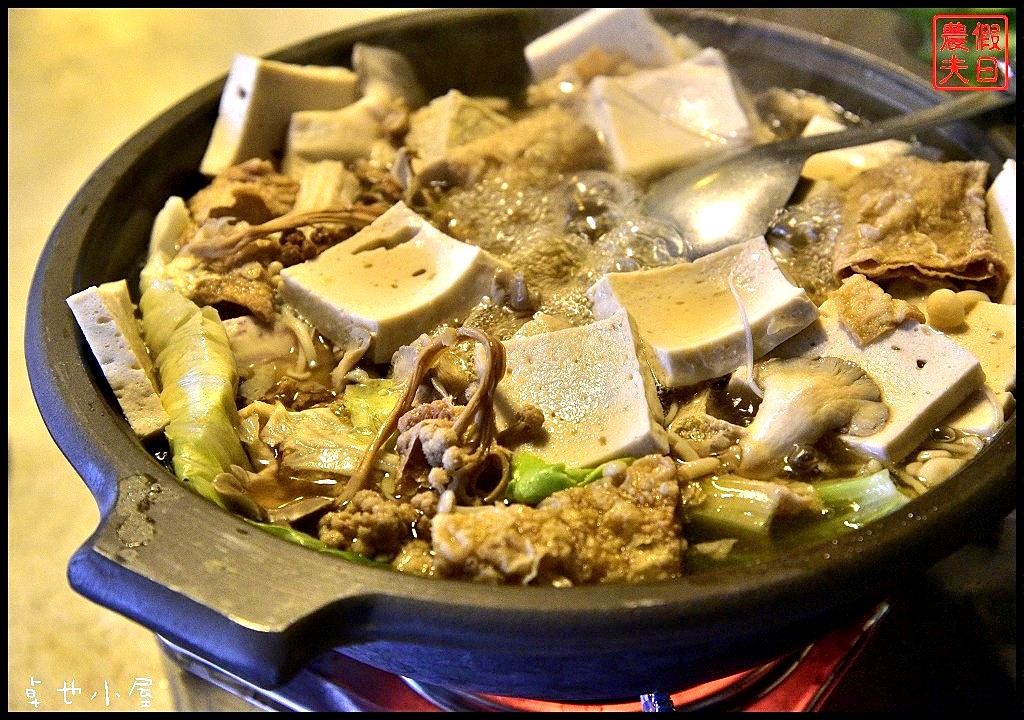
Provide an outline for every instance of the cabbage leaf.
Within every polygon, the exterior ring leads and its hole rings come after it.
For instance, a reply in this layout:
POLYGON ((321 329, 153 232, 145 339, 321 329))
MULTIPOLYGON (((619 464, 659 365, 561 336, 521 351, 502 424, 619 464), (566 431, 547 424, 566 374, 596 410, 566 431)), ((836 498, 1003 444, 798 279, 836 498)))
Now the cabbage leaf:
POLYGON ((726 494, 710 492, 703 503, 695 508, 687 508, 688 532, 704 537, 729 536, 728 526, 732 526, 731 537, 740 541, 721 557, 709 556, 699 550, 697 543, 693 543, 687 555, 687 566, 693 571, 757 561, 784 554, 815 543, 827 542, 854 531, 903 507, 910 500, 893 481, 888 469, 883 469, 871 474, 813 483, 815 494, 822 504, 819 512, 784 518, 775 517, 778 506, 777 497, 769 493, 726 494))
POLYGON ((353 426, 357 429, 368 431, 375 435, 384 424, 403 392, 405 387, 388 378, 366 378, 359 382, 350 384, 345 387, 343 398, 344 405, 351 417, 353 426))
POLYGON ((237 366, 217 310, 210 307, 200 307, 177 291, 154 282, 144 289, 140 302, 144 336, 153 354, 161 385, 161 401, 170 418, 165 432, 172 454, 172 466, 177 477, 201 495, 224 507, 212 484, 213 477, 234 465, 249 469, 250 463, 237 433, 238 415, 235 400, 238 381, 237 366))
MULTIPOLYGON (((351 476, 399 397, 402 388, 389 379, 369 379, 346 387, 342 402, 343 409, 331 406, 309 408, 301 411, 289 411, 279 403, 272 407, 264 403, 253 403, 239 412, 244 421, 255 416, 256 423, 263 423, 256 439, 272 448, 280 458, 282 467, 293 473, 314 472, 327 472, 351 476)), ((385 471, 395 471, 395 463, 381 459, 385 471)))

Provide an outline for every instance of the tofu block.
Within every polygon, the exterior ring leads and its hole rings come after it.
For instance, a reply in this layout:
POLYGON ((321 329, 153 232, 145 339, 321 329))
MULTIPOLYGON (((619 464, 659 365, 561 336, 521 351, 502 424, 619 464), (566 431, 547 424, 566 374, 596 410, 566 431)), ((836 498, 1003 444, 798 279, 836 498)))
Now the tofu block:
POLYGON ((965 315, 963 329, 946 332, 947 337, 976 356, 980 362, 985 374, 985 383, 993 393, 998 394, 1014 390, 1016 370, 1016 306, 987 302, 978 302, 965 315))
POLYGON ((646 8, 593 8, 534 40, 525 47, 525 57, 534 79, 540 81, 554 76, 561 66, 574 60, 596 46, 611 55, 623 54, 640 67, 650 68, 668 65, 680 59, 679 51, 671 35, 655 21, 646 8))
MULTIPOLYGON (((827 180, 842 188, 857 174, 864 170, 882 165, 895 157, 908 154, 910 147, 909 143, 898 140, 883 140, 877 142, 818 153, 807 159, 802 171, 803 176, 811 180, 827 180)), ((844 124, 820 115, 814 115, 808 123, 802 134, 808 136, 840 131, 846 128, 844 124)))
POLYGON ((143 339, 126 280, 121 280, 90 287, 71 296, 66 300, 119 404, 134 432, 141 438, 147 438, 161 432, 168 423, 169 418, 160 401, 156 371, 143 339))
POLYGON ((592 81, 588 90, 588 104, 591 124, 601 133, 615 169, 642 181, 732 147, 753 142, 753 130, 734 85, 723 53, 710 47, 694 57, 663 68, 640 71, 624 77, 599 76, 592 81))
POLYGON ((324 251, 316 258, 281 270, 281 297, 330 340, 346 348, 354 338, 370 334, 368 358, 377 363, 389 362, 397 349, 443 323, 455 323, 492 292, 496 273, 506 265, 480 248, 459 241, 439 231, 401 201, 348 240, 324 251))
POLYGON ((512 449, 532 453, 551 463, 564 463, 569 466, 592 467, 612 459, 668 452, 667 434, 662 425, 662 411, 648 367, 638 352, 635 330, 626 312, 621 311, 608 318, 586 325, 506 340, 506 373, 496 391, 499 428, 507 427, 514 409, 528 403, 540 407, 544 414, 545 439, 529 442, 512 449))
POLYGON ((1005 304, 1015 304, 1016 300, 1015 288, 1016 223, 1016 163, 1014 159, 1007 159, 986 193, 988 225, 1000 253, 1006 256, 1012 274, 1002 296, 996 299, 1005 304))
POLYGON ((635 321, 640 335, 652 356, 651 364, 660 383, 669 388, 684 387, 725 375, 746 364, 748 355, 747 320, 755 360, 812 323, 817 316, 817 309, 804 290, 787 281, 762 236, 747 242, 728 247, 692 262, 633 272, 606 274, 587 291, 597 317, 606 318, 625 308, 635 321))
POLYGON ((834 356, 856 363, 879 385, 883 400, 890 408, 890 419, 880 431, 864 437, 841 435, 841 440, 851 447, 885 462, 899 462, 920 445, 934 428, 984 385, 985 377, 981 364, 976 356, 943 334, 914 320, 908 320, 893 331, 862 347, 842 326, 831 300, 826 300, 821 306, 818 321, 773 351, 772 357, 811 357, 834 356))
POLYGON ((296 65, 240 54, 235 57, 221 95, 219 111, 210 140, 200 166, 202 174, 212 176, 235 164, 254 158, 276 160, 282 153, 292 112, 306 110, 329 110, 343 107, 355 101, 359 95, 358 76, 349 69, 338 66, 296 65))

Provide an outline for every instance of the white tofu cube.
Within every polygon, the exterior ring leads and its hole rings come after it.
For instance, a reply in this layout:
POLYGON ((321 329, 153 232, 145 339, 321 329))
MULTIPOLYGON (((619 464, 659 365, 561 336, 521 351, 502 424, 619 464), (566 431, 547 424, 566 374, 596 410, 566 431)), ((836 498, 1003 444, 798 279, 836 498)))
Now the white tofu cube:
POLYGON ((236 55, 221 95, 218 117, 200 167, 202 173, 212 176, 235 164, 254 158, 276 161, 284 150, 286 135, 292 113, 301 110, 325 110, 341 108, 355 101, 359 95, 358 78, 351 70, 338 66, 298 65, 269 60, 247 55, 236 55))
POLYGON ((746 364, 751 344, 754 360, 763 355, 811 324, 817 316, 817 309, 804 290, 787 281, 762 236, 707 255, 693 262, 634 272, 606 274, 588 290, 597 317, 607 317, 625 308, 636 323, 641 337, 652 354, 652 366, 660 383, 669 388, 683 387, 725 375, 746 364))
POLYGON ((368 357, 375 363, 389 362, 397 349, 443 323, 456 323, 492 291, 496 272, 505 265, 482 249, 451 238, 400 202, 351 238, 322 252, 317 258, 282 270, 282 297, 331 341, 347 348, 353 339, 370 335, 368 357))
POLYGON ((834 356, 856 363, 880 386, 883 401, 889 406, 890 416, 885 426, 874 434, 862 437, 842 435, 841 440, 851 447, 885 462, 897 462, 903 459, 926 439, 931 431, 984 384, 984 372, 977 357, 943 334, 913 320, 906 321, 893 331, 862 347, 841 324, 831 301, 827 300, 821 306, 818 321, 773 351, 772 357, 811 357, 834 356))
POLYGON ((986 194, 988 224, 999 251, 1008 258, 1012 273, 1008 285, 999 301, 1006 304, 1015 304, 1016 300, 1015 286, 1016 225, 1016 162, 1012 159, 1007 159, 986 194))
POLYGON ((561 66, 574 60, 596 46, 610 54, 622 54, 634 61, 638 66, 648 68, 668 65, 680 59, 680 50, 670 34, 655 22, 647 8, 594 8, 530 42, 525 49, 525 57, 535 80, 540 81, 554 76, 561 66))
POLYGON ((1016 370, 1016 306, 987 302, 978 302, 965 315, 963 328, 945 333, 949 338, 976 356, 980 362, 985 374, 985 383, 993 393, 998 394, 1014 390, 1016 370))
POLYGON ((170 420, 160 401, 156 372, 143 338, 126 281, 120 280, 90 287, 71 296, 66 300, 119 404, 133 430, 139 437, 147 438, 163 430, 170 420))
POLYGON ((610 459, 668 452, 667 434, 662 425, 662 412, 649 369, 638 353, 635 332, 627 314, 621 311, 606 319, 586 325, 512 339, 505 342, 507 371, 496 391, 496 406, 499 410, 499 427, 506 427, 510 419, 510 411, 525 404, 537 405, 543 411, 545 436, 542 441, 531 441, 512 449, 532 453, 548 462, 583 467, 593 467, 610 459))
POLYGON ((615 169, 639 179, 646 179, 735 146, 752 142, 753 132, 749 119, 740 101, 724 57, 719 50, 708 48, 694 57, 663 68, 642 71, 623 77, 599 76, 592 81, 588 90, 590 121, 599 132, 608 149, 615 169))

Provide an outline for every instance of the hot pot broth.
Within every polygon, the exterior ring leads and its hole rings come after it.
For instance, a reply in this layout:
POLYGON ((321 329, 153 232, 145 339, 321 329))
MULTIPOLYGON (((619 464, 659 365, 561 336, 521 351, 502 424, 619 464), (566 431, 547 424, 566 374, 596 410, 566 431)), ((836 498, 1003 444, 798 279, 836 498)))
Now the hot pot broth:
MULTIPOLYGON (((649 147, 631 150, 611 135, 617 126, 585 120, 584 108, 611 102, 623 83, 686 61, 685 79, 699 67, 721 70, 716 58, 684 37, 663 38, 671 58, 653 69, 610 50, 578 56, 529 88, 525 107, 505 97, 423 96, 402 56, 367 45, 353 55, 360 91, 337 109, 302 110, 289 119, 286 145, 216 163, 217 130, 204 162, 212 183, 191 198, 172 198, 157 221, 151 253, 140 282, 141 328, 160 388, 158 418, 139 435, 169 440, 173 471, 201 494, 273 531, 325 551, 371 560, 408 572, 489 582, 567 585, 658 580, 772 552, 868 523, 942 481, 977 454, 1011 405, 1013 385, 990 387, 970 349, 955 341, 973 313, 1001 299, 1006 279, 898 277, 835 276, 832 263, 845 226, 886 224, 859 209, 854 175, 825 168, 760 241, 702 257, 669 227, 642 212, 643 189, 668 163, 649 147), (898 331, 921 343, 939 337, 951 345, 915 347, 918 371, 922 352, 962 354, 945 408, 921 434, 912 408, 895 405, 870 345, 890 342, 898 331), (991 409, 988 434, 954 416, 977 394, 991 409), (910 428, 893 439, 870 440, 899 421, 910 428), (860 332, 857 343, 834 340, 851 327, 860 332), (667 340, 659 334, 667 324, 685 337, 667 340), (682 287, 677 298, 652 291, 682 287)), ((812 117, 835 123, 855 120, 825 98, 795 89, 737 90, 740 128, 696 143, 700 153, 733 142, 764 142, 805 131, 812 117)), ((889 145, 879 166, 894 161, 911 186, 928 173, 902 159, 917 154, 939 162, 927 148, 889 145)), ((964 196, 978 200, 966 167, 957 166, 964 196)))

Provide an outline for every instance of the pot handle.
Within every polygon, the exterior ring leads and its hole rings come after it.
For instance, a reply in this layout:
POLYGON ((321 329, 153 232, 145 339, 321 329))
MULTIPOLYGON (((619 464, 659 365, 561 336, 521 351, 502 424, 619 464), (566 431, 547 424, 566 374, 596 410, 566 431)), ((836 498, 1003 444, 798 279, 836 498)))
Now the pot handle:
POLYGON ((133 620, 171 642, 260 687, 277 687, 326 650, 366 638, 372 603, 361 574, 373 568, 322 555, 271 535, 192 493, 169 476, 163 481, 146 474, 118 479, 116 503, 90 539, 72 556, 68 568, 68 580, 76 592, 133 620))

